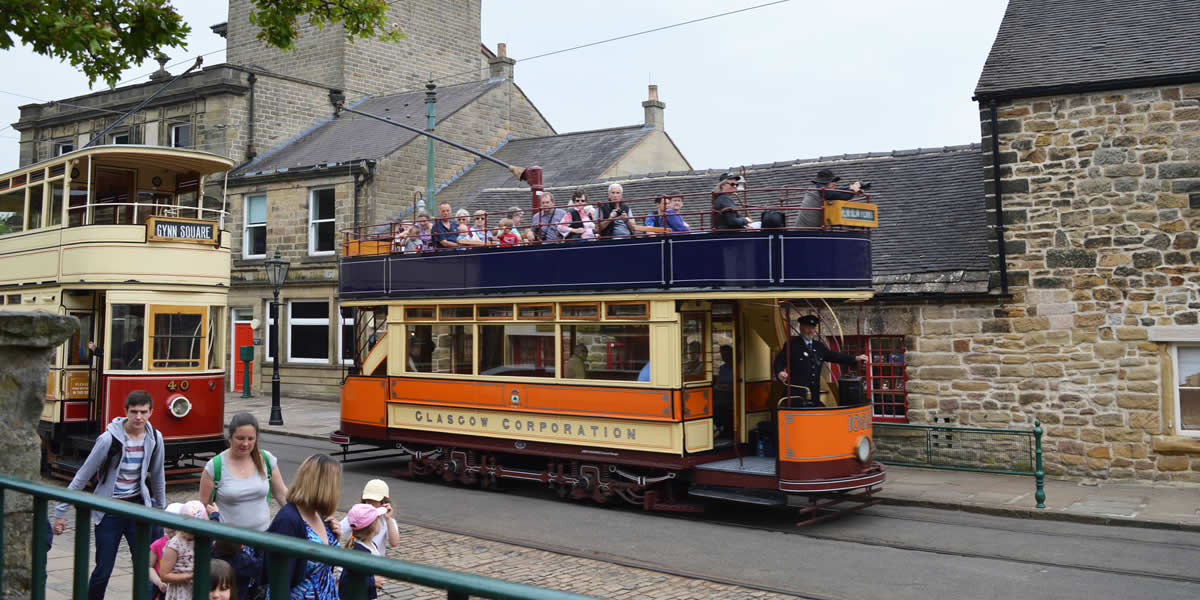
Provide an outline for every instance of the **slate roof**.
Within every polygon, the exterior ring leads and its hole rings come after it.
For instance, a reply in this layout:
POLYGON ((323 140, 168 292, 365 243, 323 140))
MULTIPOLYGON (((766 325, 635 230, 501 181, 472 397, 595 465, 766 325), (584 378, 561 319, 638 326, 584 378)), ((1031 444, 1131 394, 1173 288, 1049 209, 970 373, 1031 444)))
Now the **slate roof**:
MULTIPOLYGON (((820 168, 831 168, 846 183, 856 180, 872 181, 872 200, 879 204, 880 226, 873 233, 873 273, 877 290, 883 293, 959 293, 988 291, 988 227, 984 194, 984 160, 978 144, 828 157, 745 167, 750 188, 813 187, 810 182, 820 168)), ((593 204, 604 199, 608 183, 621 182, 627 199, 642 198, 678 191, 687 194, 711 191, 719 175, 726 169, 618 177, 584 184, 593 204)), ((525 224, 529 224, 531 199, 528 188, 508 183, 503 187, 480 190, 469 203, 453 205, 455 209, 486 210, 492 215, 488 222, 493 225, 511 205, 526 209, 525 224)), ((549 186, 563 206, 575 184, 561 187, 549 186)), ((704 210, 699 196, 685 203, 685 212, 704 210)), ((636 216, 644 216, 650 207, 648 201, 634 202, 636 216)), ((693 227, 698 225, 696 217, 690 217, 693 227)), ((762 204, 774 203, 764 197, 762 204)))
MULTIPOLYGON (((490 154, 497 159, 516 166, 540 165, 543 169, 543 181, 559 184, 594 181, 651 132, 654 128, 640 124, 629 126, 510 140, 490 154)), ((467 167, 464 172, 449 181, 436 191, 436 197, 455 205, 473 202, 480 190, 497 187, 508 187, 515 183, 510 172, 494 163, 480 160, 467 167)))
MULTIPOLYGON (((349 113, 344 113, 336 118, 330 117, 273 150, 264 154, 248 165, 236 171, 234 177, 310 168, 317 165, 346 163, 366 159, 377 159, 388 155, 415 138, 418 134, 349 113)), ((413 91, 389 96, 369 98, 352 107, 358 110, 381 116, 391 116, 393 120, 416 127, 425 128, 425 91, 413 91)), ((438 121, 442 121, 503 82, 497 79, 472 82, 438 88, 436 112, 438 121)))
POLYGON ((1129 87, 1129 80, 1151 81, 1157 78, 1200 81, 1200 45, 1196 42, 1200 23, 1200 2, 1183 0, 1010 0, 1004 17, 975 90, 976 97, 991 95, 1036 96, 1039 90, 1088 85, 1092 89, 1129 87))

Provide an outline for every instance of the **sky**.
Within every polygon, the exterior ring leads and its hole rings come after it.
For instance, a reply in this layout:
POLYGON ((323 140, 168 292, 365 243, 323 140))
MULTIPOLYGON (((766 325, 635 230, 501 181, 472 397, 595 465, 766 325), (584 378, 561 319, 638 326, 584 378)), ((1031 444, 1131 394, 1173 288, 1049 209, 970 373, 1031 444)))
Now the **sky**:
MULTIPOLYGON (((483 0, 482 41, 494 50, 499 41, 507 44, 508 56, 517 60, 513 78, 559 133, 642 123, 648 84, 657 84, 665 109, 665 129, 694 169, 722 168, 843 154, 979 142, 978 110, 971 95, 1003 15, 1005 0, 862 0, 856 1, 792 0, 545 57, 522 59, 585 44, 765 4, 772 0, 704 0, 572 2, 557 0, 483 0)), ((4 51, 0 66, 0 173, 18 166, 18 133, 9 126, 19 119, 19 105, 62 99, 105 89, 101 81, 90 91, 85 77, 68 64, 36 54, 24 47, 4 51)), ((209 26, 225 20, 226 6, 219 0, 177 0, 173 3, 193 29, 186 50, 169 49, 173 73, 179 73, 196 55, 205 54, 205 66, 224 62, 224 40, 210 31, 209 26)), ((121 83, 144 83, 157 64, 150 61, 121 74, 121 83)))

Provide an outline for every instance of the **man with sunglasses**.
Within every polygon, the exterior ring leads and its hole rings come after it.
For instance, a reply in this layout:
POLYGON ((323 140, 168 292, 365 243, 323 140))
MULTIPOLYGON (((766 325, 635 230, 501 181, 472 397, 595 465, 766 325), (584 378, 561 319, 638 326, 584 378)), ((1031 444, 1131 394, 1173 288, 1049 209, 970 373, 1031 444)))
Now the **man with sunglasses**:
POLYGON ((737 215, 738 207, 734 198, 739 184, 745 181, 737 174, 725 173, 720 176, 717 188, 718 195, 714 199, 714 211, 713 226, 714 230, 740 230, 752 226, 751 219, 737 215))

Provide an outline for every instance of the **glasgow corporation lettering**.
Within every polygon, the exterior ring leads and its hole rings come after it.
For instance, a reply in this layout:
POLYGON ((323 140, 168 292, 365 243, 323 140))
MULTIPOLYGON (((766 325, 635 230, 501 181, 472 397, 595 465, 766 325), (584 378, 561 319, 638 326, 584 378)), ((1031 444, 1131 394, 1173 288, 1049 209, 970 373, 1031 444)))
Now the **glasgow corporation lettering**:
POLYGON ((517 432, 571 436, 581 439, 637 441, 637 428, 627 427, 509 417, 497 417, 444 413, 427 410, 416 410, 413 415, 414 422, 421 424, 466 427, 490 431, 517 432))

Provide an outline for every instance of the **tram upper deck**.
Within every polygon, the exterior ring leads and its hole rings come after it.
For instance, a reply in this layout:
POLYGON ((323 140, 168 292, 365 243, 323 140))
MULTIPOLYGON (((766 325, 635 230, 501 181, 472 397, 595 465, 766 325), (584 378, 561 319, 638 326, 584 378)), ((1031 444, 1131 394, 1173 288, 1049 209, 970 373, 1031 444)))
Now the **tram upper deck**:
MULTIPOLYGON (((715 230, 713 210, 674 213, 690 221, 691 231, 671 233, 663 227, 644 226, 644 216, 636 217, 636 235, 521 244, 512 248, 489 244, 480 247, 427 249, 418 253, 405 253, 398 242, 408 224, 389 223, 344 231, 339 290, 344 300, 558 293, 647 293, 728 292, 741 296, 754 292, 785 293, 790 296, 869 297, 871 289, 871 228, 878 226, 877 208, 865 194, 860 201, 834 201, 821 208, 803 208, 798 205, 807 188, 742 190, 739 194, 742 214, 758 215, 772 210, 786 216, 782 227, 715 230), (788 223, 812 220, 812 212, 820 212, 820 226, 795 226, 788 223)), ((653 210, 655 197, 625 201, 641 216, 653 210)), ((689 205, 711 205, 716 194, 686 194, 689 205)), ((498 216, 489 218, 489 232, 494 232, 498 216)))
POLYGON ((0 288, 36 285, 100 285, 145 282, 227 287, 229 283, 229 235, 222 231, 224 213, 223 200, 202 194, 207 177, 229 170, 234 165, 229 159, 208 153, 168 148, 121 145, 86 148, 0 175, 0 288), (182 261, 190 268, 178 269, 182 261))

